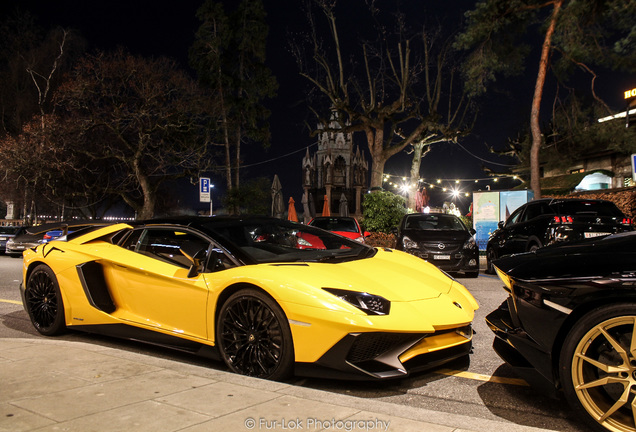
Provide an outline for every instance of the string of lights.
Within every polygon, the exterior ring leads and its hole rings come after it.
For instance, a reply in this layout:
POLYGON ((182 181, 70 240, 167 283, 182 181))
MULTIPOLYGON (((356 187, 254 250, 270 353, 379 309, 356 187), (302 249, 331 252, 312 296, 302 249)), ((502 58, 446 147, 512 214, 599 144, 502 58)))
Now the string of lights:
POLYGON ((409 177, 384 173, 383 178, 383 183, 390 188, 397 189, 404 193, 424 188, 433 189, 440 189, 444 192, 452 192, 454 196, 458 196, 463 193, 466 196, 470 196, 469 192, 461 192, 462 184, 482 184, 486 187, 492 183, 496 183, 503 179, 512 179, 523 183, 523 181, 518 175, 501 175, 493 177, 475 178, 436 179, 419 178, 416 182, 411 181, 409 177))

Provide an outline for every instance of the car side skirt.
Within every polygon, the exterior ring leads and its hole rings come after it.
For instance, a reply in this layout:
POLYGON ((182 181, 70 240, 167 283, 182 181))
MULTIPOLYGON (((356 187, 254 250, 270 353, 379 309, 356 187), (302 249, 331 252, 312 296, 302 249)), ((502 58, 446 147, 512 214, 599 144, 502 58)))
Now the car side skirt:
POLYGON ((73 325, 72 329, 90 333, 112 337, 159 346, 192 354, 217 361, 221 361, 221 357, 216 346, 207 345, 186 339, 134 326, 123 324, 99 324, 97 325, 73 325))

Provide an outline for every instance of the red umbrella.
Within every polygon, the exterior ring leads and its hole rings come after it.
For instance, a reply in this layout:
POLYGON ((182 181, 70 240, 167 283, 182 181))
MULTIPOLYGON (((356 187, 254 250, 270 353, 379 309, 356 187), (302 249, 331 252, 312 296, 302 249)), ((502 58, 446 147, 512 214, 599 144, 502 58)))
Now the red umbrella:
POLYGON ((330 208, 327 195, 325 195, 324 198, 324 203, 323 207, 322 216, 331 216, 330 209, 330 208))
POLYGON ((295 202, 292 196, 289 200, 288 216, 288 220, 296 222, 298 222, 297 212, 296 211, 295 206, 295 202))

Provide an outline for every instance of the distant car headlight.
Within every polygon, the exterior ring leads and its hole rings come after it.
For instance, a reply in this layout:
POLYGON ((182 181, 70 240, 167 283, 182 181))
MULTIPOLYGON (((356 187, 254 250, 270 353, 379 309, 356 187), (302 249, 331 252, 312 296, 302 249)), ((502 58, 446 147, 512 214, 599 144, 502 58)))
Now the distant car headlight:
POLYGON ((409 238, 410 237, 404 236, 402 241, 403 245, 404 248, 413 249, 418 247, 418 246, 417 242, 414 241, 409 238))
POLYGON ((365 239, 364 236, 361 236, 355 239, 354 240, 361 243, 365 243, 365 239))
POLYGON ((355 307, 370 315, 388 315, 390 308, 390 301, 380 296, 371 294, 364 292, 358 292, 332 288, 323 288, 324 290, 349 303, 355 307))

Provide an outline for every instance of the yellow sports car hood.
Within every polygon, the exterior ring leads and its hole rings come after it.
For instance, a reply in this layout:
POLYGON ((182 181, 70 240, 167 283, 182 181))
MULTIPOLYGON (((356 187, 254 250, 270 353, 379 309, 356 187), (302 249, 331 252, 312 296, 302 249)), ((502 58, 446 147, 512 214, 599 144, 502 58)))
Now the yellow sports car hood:
MULTIPOLYGON (((463 286, 446 275, 433 265, 419 258, 400 251, 380 249, 374 257, 365 259, 336 263, 316 263, 312 262, 300 263, 278 263, 259 265, 260 269, 259 274, 264 277, 267 267, 278 273, 284 268, 284 273, 289 281, 298 281, 319 288, 332 288, 363 292, 381 296, 393 302, 411 302, 436 298, 444 294, 448 294, 453 287, 465 290, 463 286)), ((466 291, 476 309, 476 304, 468 292, 466 291)))
POLYGON ((310 272, 314 275, 313 284, 322 287, 347 289, 380 295, 394 302, 413 301, 435 298, 450 291, 453 280, 440 271, 435 266, 409 254, 403 252, 380 249, 375 257, 371 258, 334 264, 324 263, 306 263, 314 271, 310 272))

